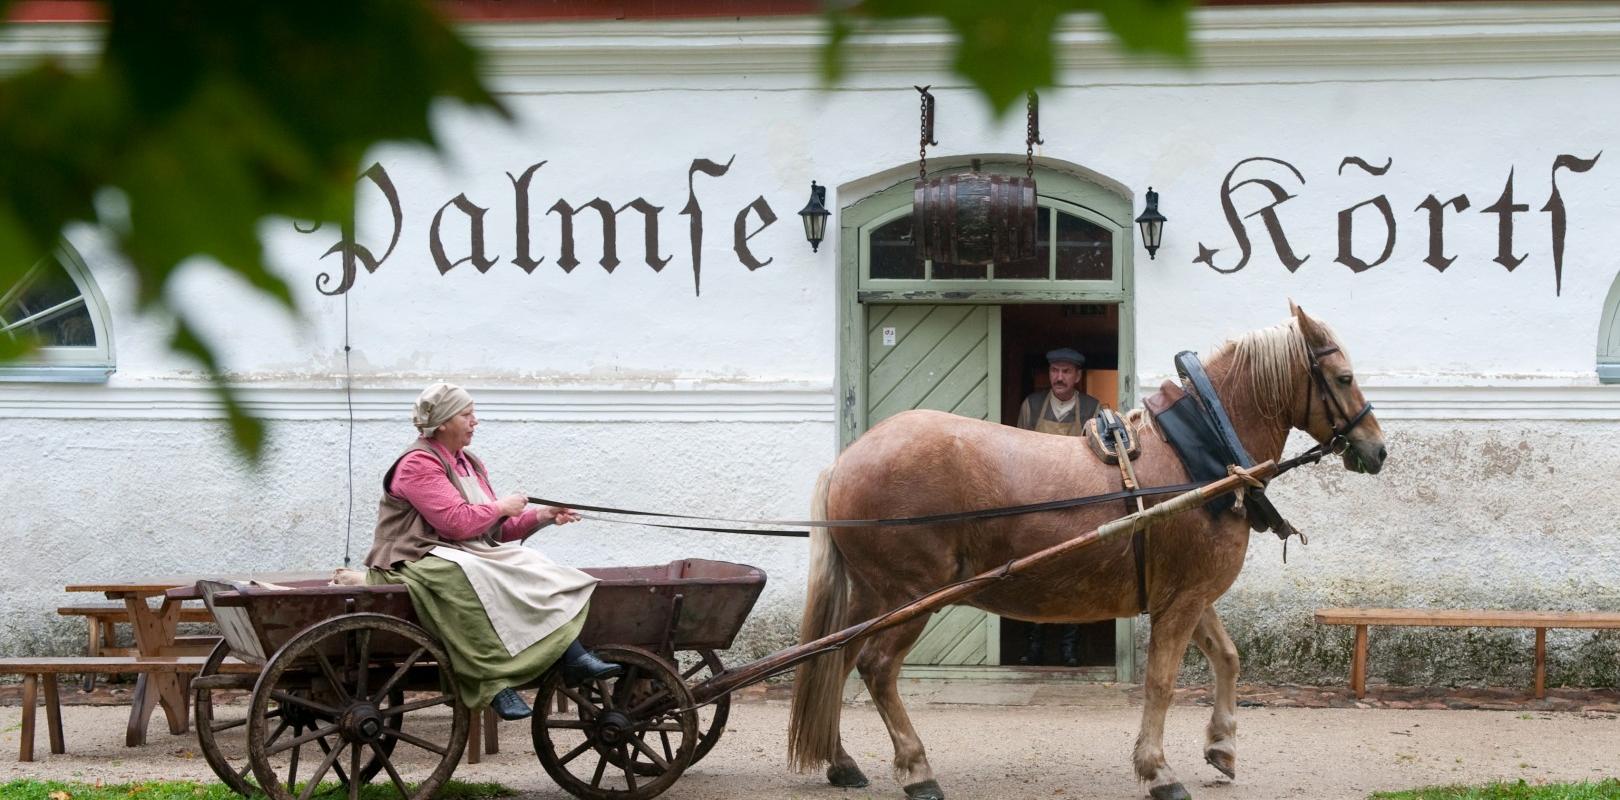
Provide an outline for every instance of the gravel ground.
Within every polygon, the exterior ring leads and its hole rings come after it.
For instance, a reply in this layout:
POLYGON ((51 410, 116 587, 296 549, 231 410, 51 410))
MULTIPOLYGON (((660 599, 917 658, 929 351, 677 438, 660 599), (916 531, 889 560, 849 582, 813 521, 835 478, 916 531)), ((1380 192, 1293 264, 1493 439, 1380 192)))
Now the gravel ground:
MULTIPOLYGON (((1620 719, 1613 713, 1522 710, 1240 707, 1238 780, 1230 782, 1202 762, 1202 731, 1209 709, 1186 704, 1171 707, 1165 745, 1172 765, 1195 797, 1222 800, 1293 798, 1364 798, 1373 791, 1452 783, 1477 784, 1499 779, 1539 781, 1589 780, 1620 775, 1620 719)), ((911 687, 910 710, 947 796, 954 798, 1133 798, 1146 796, 1132 774, 1129 760, 1140 712, 1127 687, 1086 685, 1063 688, 998 684, 934 685, 911 687)), ((904 797, 888 775, 889 741, 874 708, 857 700, 845 708, 844 739, 874 782, 867 790, 841 790, 826 785, 819 775, 795 775, 784 766, 787 703, 775 691, 739 697, 722 743, 663 795, 673 800, 783 798, 860 800, 904 797)), ((190 736, 169 736, 158 712, 146 747, 130 749, 120 746, 128 707, 71 705, 63 708, 67 755, 49 755, 41 710, 35 764, 4 763, 0 776, 116 782, 147 778, 214 779, 190 736)), ((501 725, 502 753, 457 769, 456 778, 503 782, 535 800, 569 797, 550 781, 533 754, 527 722, 501 725)), ((13 753, 18 743, 20 708, 0 706, 0 749, 13 753)), ((444 728, 445 716, 417 712, 406 727, 429 738, 444 728)))

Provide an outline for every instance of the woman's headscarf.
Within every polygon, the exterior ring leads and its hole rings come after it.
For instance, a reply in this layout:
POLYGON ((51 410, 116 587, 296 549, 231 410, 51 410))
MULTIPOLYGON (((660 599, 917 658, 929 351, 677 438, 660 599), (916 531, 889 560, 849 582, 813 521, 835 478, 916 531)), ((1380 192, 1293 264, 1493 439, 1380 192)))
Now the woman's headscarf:
POLYGON ((439 426, 445 423, 472 404, 473 400, 469 393, 458 386, 449 383, 439 382, 429 386, 418 396, 413 409, 412 422, 422 435, 429 437, 433 436, 439 426))

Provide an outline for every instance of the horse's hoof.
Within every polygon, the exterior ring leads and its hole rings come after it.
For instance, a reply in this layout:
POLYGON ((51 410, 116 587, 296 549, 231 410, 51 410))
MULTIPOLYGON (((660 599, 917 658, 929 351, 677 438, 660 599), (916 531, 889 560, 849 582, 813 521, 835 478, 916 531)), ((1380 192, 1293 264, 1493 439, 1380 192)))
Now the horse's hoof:
POLYGON ((1211 748, 1205 751, 1206 762, 1230 779, 1235 779, 1235 755, 1230 751, 1211 748))
POLYGON ((869 783, 867 778, 858 767, 852 765, 846 766, 833 765, 828 767, 826 774, 827 780, 831 785, 842 788, 865 788, 869 783))
POLYGON ((905 786, 904 790, 908 800, 944 800, 944 795, 936 780, 930 779, 905 786))
POLYGON ((1155 800, 1191 800, 1191 796, 1180 782, 1150 788, 1150 796, 1155 800))

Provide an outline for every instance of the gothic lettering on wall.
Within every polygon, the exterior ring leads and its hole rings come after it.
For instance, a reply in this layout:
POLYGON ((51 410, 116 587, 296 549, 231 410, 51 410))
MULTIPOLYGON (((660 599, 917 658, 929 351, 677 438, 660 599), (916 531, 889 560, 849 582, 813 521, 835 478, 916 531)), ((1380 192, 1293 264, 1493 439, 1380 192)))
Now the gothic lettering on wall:
POLYGON ((1528 211, 1528 204, 1514 203, 1513 188, 1514 171, 1511 167, 1502 193, 1495 203, 1480 212, 1498 214, 1498 254, 1494 260, 1510 272, 1523 262, 1527 256, 1513 256, 1514 220, 1513 215, 1518 212, 1528 211))
POLYGON ((702 223, 703 217, 701 207, 697 200, 693 178, 698 171, 712 177, 724 176, 735 160, 735 155, 723 165, 706 159, 694 159, 688 171, 688 183, 689 195, 687 203, 678 213, 690 216, 689 226, 693 266, 694 292, 700 295, 702 223))
MULTIPOLYGON (((372 181, 388 204, 392 221, 392 231, 388 245, 381 258, 374 257, 370 249, 356 242, 352 223, 342 226, 341 239, 322 255, 322 259, 334 254, 341 254, 342 274, 337 286, 329 291, 325 286, 332 281, 329 273, 321 273, 316 279, 317 290, 324 294, 333 295, 345 293, 353 286, 357 273, 357 264, 364 267, 368 273, 374 273, 393 252, 399 241, 402 225, 402 213, 397 191, 387 173, 380 164, 374 163, 360 178, 372 181)), ((295 227, 301 233, 312 233, 319 229, 319 224, 308 229, 295 227)))
POLYGON ((440 274, 445 274, 459 264, 470 262, 481 273, 487 273, 500 256, 486 257, 485 252, 484 216, 488 209, 475 205, 463 194, 458 194, 455 198, 441 206, 432 221, 429 233, 430 252, 440 274), (452 262, 446 255, 440 232, 445 213, 452 205, 465 216, 469 230, 469 254, 452 262))
MULTIPOLYGON (((1359 273, 1383 263, 1392 255, 1397 235, 1395 219, 1388 198, 1382 194, 1374 198, 1357 204, 1338 212, 1338 254, 1335 262, 1345 264, 1354 272, 1359 273), (1383 250, 1376 260, 1367 262, 1353 253, 1353 229, 1356 211, 1370 205, 1381 214, 1385 232, 1383 250)), ((1339 174, 1342 175, 1346 166, 1355 166, 1374 176, 1384 176, 1394 163, 1390 158, 1382 167, 1371 166, 1366 161, 1353 156, 1344 158, 1339 167, 1339 174)))
MULTIPOLYGON (((1296 197, 1277 182, 1257 172, 1270 165, 1283 167, 1304 187, 1306 180, 1298 168, 1283 160, 1267 157, 1250 157, 1235 163, 1221 184, 1219 199, 1229 228, 1239 250, 1239 258, 1228 267, 1216 263, 1217 249, 1198 242, 1198 254, 1192 261, 1224 274, 1234 273, 1248 265, 1253 254, 1247 221, 1259 216, 1271 240, 1276 257, 1289 272, 1295 272, 1311 255, 1296 256, 1277 208, 1296 197), (1248 185, 1264 190, 1257 205, 1252 192, 1239 192, 1248 185)), ((1337 262, 1358 274, 1387 263, 1393 255, 1399 227, 1387 194, 1381 194, 1337 212, 1337 262), (1354 226, 1382 223, 1384 239, 1381 250, 1371 261, 1355 250, 1354 226)), ((1601 151, 1589 159, 1567 154, 1556 155, 1551 167, 1551 193, 1539 211, 1549 214, 1555 293, 1561 294, 1563 263, 1568 214, 1558 183, 1559 172, 1582 173, 1592 170, 1601 158, 1601 151)), ((1529 213, 1529 204, 1515 199, 1515 169, 1510 167, 1503 189, 1494 202, 1477 213, 1496 215, 1496 256, 1491 260, 1512 272, 1532 255, 1519 251, 1515 238, 1517 215, 1529 213)), ((1443 202, 1432 192, 1415 206, 1413 212, 1424 212, 1428 231, 1428 248, 1424 263, 1443 273, 1458 257, 1446 254, 1445 225, 1473 206, 1467 194, 1458 194, 1443 202)), ((1374 177, 1384 177, 1394 165, 1391 157, 1378 167, 1357 156, 1345 156, 1339 164, 1338 175, 1343 178, 1347 166, 1374 177)))
MULTIPOLYGON (((579 266, 574 231, 575 217, 589 208, 600 218, 602 235, 600 266, 611 274, 621 262, 618 256, 618 218, 629 209, 640 213, 642 222, 643 259, 650 268, 659 273, 675 256, 660 254, 659 231, 662 207, 638 196, 615 208, 608 200, 598 197, 577 206, 560 197, 546 211, 544 217, 557 216, 557 266, 567 273, 579 266)), ((480 273, 485 273, 503 258, 490 252, 484 217, 489 210, 461 192, 438 207, 428 228, 428 252, 440 275, 468 262, 480 273), (466 229, 465 249, 450 253, 442 233, 466 229)), ((379 258, 356 238, 353 223, 342 226, 339 241, 321 256, 341 255, 341 275, 322 273, 316 279, 317 290, 326 295, 344 294, 353 287, 360 268, 374 274, 394 252, 403 232, 404 218, 399 195, 385 167, 376 162, 360 177, 370 182, 388 206, 391 224, 387 247, 379 258)), ((537 172, 548 162, 540 160, 517 175, 506 173, 513 187, 514 232, 511 262, 530 275, 546 260, 544 255, 536 255, 536 235, 531 220, 532 204, 531 189, 537 172)), ((699 172, 713 179, 726 176, 736 156, 722 164, 702 157, 693 160, 688 170, 688 200, 678 213, 689 217, 689 237, 695 293, 700 295, 704 212, 697 195, 695 177, 699 172)), ((733 227, 733 250, 739 262, 751 272, 770 264, 775 258, 759 258, 748 243, 776 221, 778 216, 762 195, 736 212, 733 227)), ((299 233, 314 233, 318 227, 294 227, 299 233)))
POLYGON ((1428 212, 1429 248, 1425 262, 1438 271, 1443 272, 1456 260, 1455 256, 1444 256, 1444 214, 1446 208, 1451 208, 1460 213, 1467 210, 1471 205, 1466 195, 1458 195, 1443 203, 1438 200, 1437 196, 1431 193, 1413 210, 1424 210, 1428 212))
POLYGON ((1561 284, 1565 236, 1567 219, 1564 204, 1558 187, 1557 178, 1559 169, 1567 169, 1572 172, 1583 173, 1593 168, 1601 156, 1601 151, 1591 159, 1582 159, 1572 155, 1562 154, 1555 159, 1551 171, 1551 193, 1546 203, 1540 210, 1551 214, 1552 230, 1552 252, 1555 276, 1555 288, 1561 295, 1561 284))
POLYGON ((1199 242, 1199 255, 1193 263, 1203 263, 1220 273, 1235 273, 1247 265, 1252 254, 1252 247, 1242 219, 1259 215, 1271 238, 1274 250, 1285 267, 1291 272, 1297 270, 1310 256, 1301 258, 1294 255, 1276 210, 1277 206, 1295 197, 1273 181, 1258 177, 1245 179, 1233 185, 1232 179, 1244 165, 1256 162, 1268 162, 1286 167, 1303 187, 1306 181, 1297 168, 1287 162, 1267 157, 1252 157, 1238 162, 1228 173, 1223 181, 1220 196, 1223 212, 1241 251, 1241 256, 1238 262, 1229 268, 1223 268, 1214 264, 1214 257, 1220 248, 1208 248, 1199 242), (1236 190, 1247 185, 1254 185, 1265 189, 1271 194, 1271 202, 1240 217, 1235 206, 1233 194, 1236 190))

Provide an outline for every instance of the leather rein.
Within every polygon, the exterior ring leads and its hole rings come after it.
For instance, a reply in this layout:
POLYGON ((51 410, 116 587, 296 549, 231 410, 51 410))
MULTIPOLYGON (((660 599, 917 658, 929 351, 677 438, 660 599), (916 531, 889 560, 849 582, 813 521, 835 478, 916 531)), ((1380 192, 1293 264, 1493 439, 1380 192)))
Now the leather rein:
MULTIPOLYGON (((808 537, 809 531, 800 529, 719 527, 678 522, 654 522, 637 519, 628 520, 593 516, 603 514, 695 522, 717 522, 767 526, 800 526, 834 528, 920 526, 1024 515, 1138 498, 1185 493, 1215 481, 1138 488, 1096 495, 1012 506, 902 518, 834 520, 737 519, 709 516, 654 512, 565 502, 528 496, 529 503, 567 508, 591 513, 585 516, 603 521, 675 530, 787 537, 808 537)), ((1298 456, 1279 462, 1276 475, 1280 475, 1303 464, 1318 462, 1329 453, 1342 454, 1349 448, 1348 434, 1363 421, 1373 408, 1369 401, 1354 415, 1347 414, 1331 391, 1319 361, 1320 357, 1340 351, 1335 345, 1309 352, 1310 368, 1315 391, 1321 395, 1325 418, 1332 424, 1332 437, 1325 443, 1319 443, 1298 456), (1342 422, 1333 425, 1334 413, 1342 422)))
POLYGON ((1327 443, 1315 446, 1340 456, 1348 450, 1350 443, 1348 434, 1361 424, 1374 407, 1368 401, 1354 414, 1348 414, 1331 390, 1320 361, 1321 357, 1341 351, 1335 344, 1309 351, 1309 366, 1313 381, 1312 389, 1321 396, 1324 419, 1331 427, 1332 434, 1327 443), (1335 416, 1343 422, 1334 423, 1335 416))

